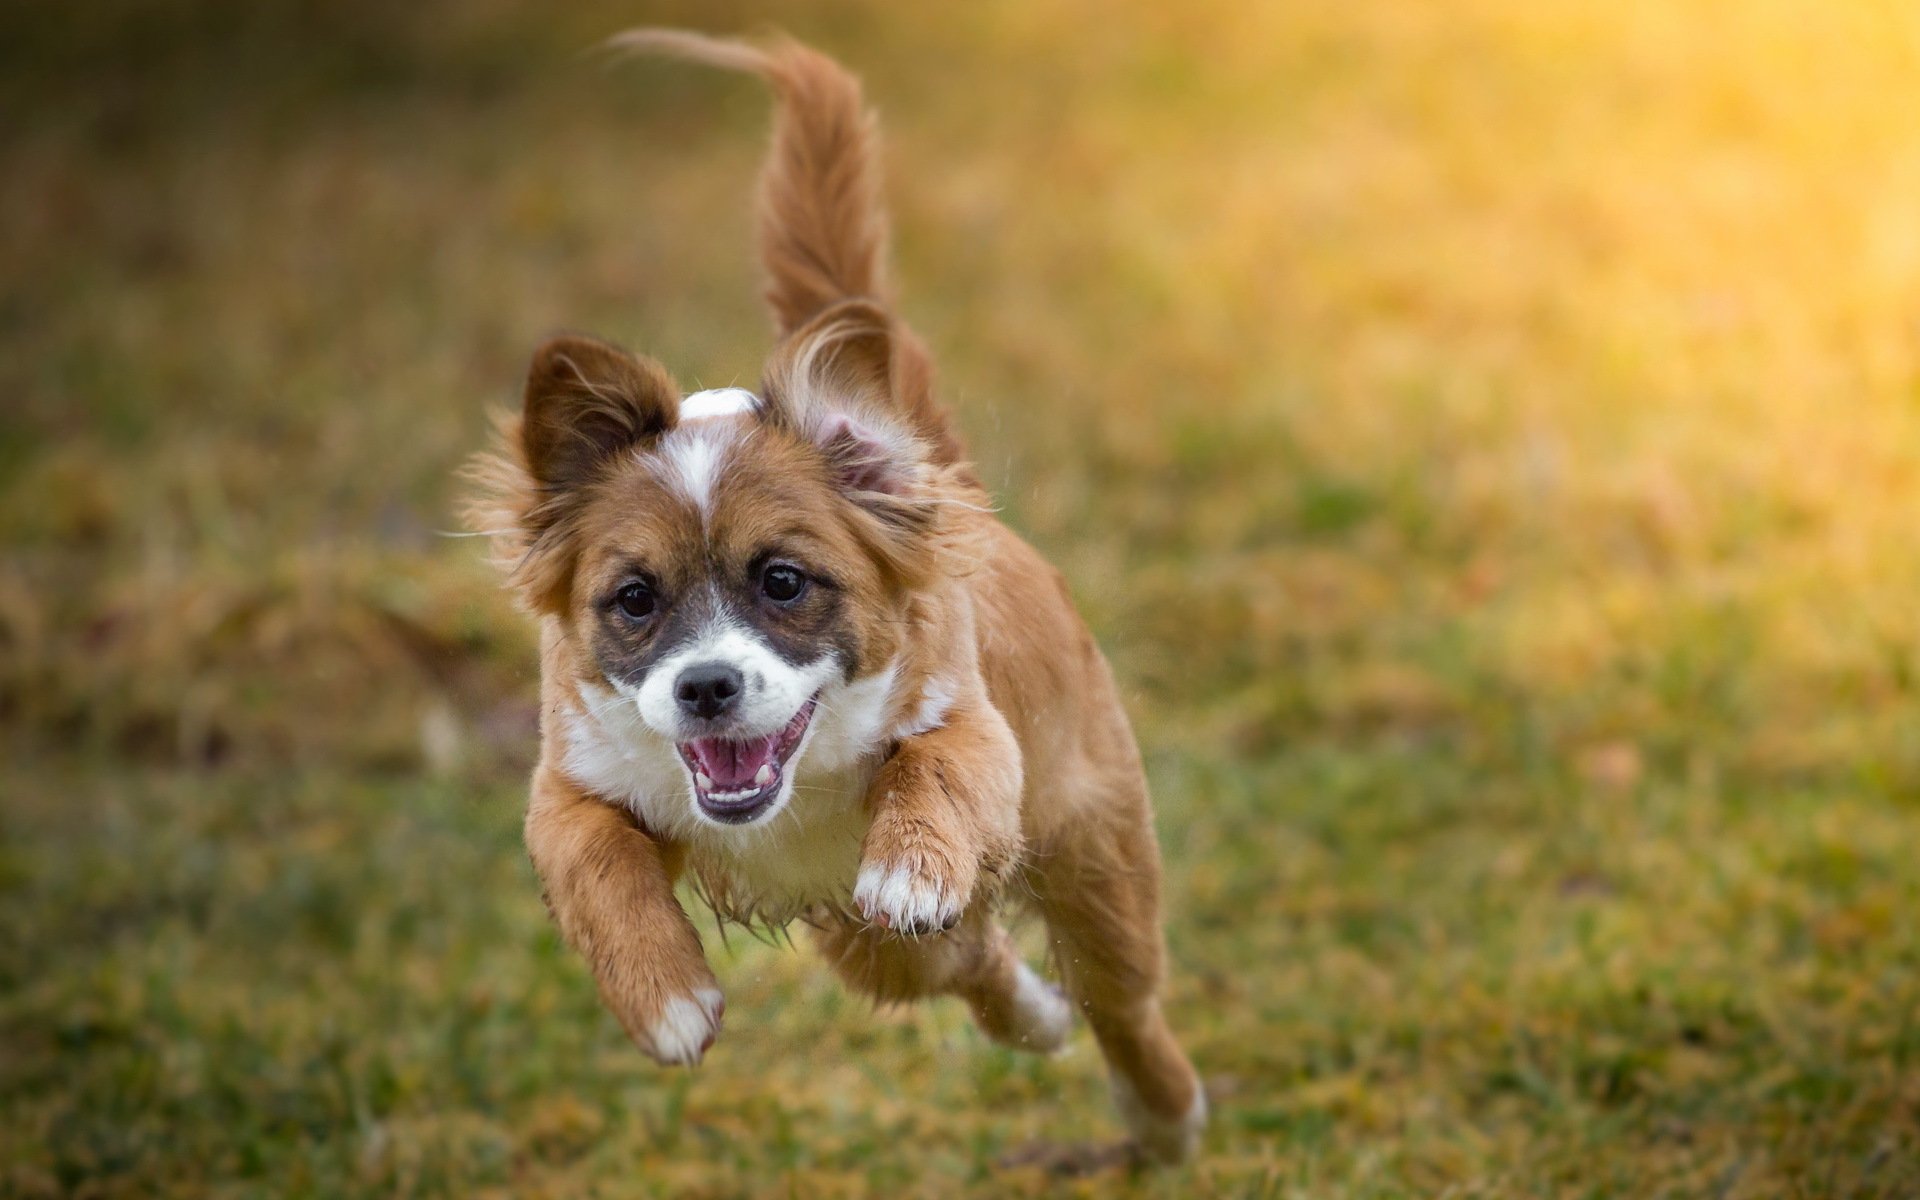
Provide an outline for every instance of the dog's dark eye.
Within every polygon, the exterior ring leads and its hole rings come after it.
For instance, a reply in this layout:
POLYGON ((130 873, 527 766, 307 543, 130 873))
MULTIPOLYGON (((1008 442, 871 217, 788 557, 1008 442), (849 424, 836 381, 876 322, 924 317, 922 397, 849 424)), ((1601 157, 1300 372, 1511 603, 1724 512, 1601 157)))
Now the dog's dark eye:
POLYGON ((775 563, 768 566, 763 573, 761 583, 763 593, 770 599, 779 603, 788 603, 798 598, 806 588, 807 582, 806 576, 795 567, 782 563, 775 563))
POLYGON ((619 611, 632 620, 642 620, 652 615, 656 608, 656 597, 651 588, 643 581, 632 581, 622 586, 615 595, 614 602, 619 611))

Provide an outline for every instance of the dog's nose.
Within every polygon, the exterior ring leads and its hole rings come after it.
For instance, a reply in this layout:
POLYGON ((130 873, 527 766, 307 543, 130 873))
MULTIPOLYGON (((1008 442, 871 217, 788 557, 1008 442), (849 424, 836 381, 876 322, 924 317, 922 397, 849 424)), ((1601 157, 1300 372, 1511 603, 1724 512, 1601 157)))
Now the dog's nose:
POLYGON ((684 711, 704 719, 713 719, 730 711, 738 701, 744 681, 740 671, 725 663, 709 662, 689 666, 679 676, 675 685, 675 698, 684 711))

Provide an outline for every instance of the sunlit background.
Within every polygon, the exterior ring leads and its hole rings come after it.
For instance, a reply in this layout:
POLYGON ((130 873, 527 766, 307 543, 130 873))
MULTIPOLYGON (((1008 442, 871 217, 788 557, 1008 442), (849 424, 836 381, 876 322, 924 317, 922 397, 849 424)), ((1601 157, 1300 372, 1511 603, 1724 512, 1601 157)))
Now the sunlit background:
POLYGON ((812 3, 169 3, 9 4, 0 25, 0 1193, 23 1196, 608 1195, 1911 1196, 1920 1177, 1920 7, 1832 0, 812 3), (534 637, 458 527, 456 473, 546 333, 589 329, 662 357, 687 384, 752 383, 768 340, 746 231, 767 99, 748 82, 584 52, 619 27, 648 21, 800 33, 863 72, 886 123, 902 309, 936 347, 950 400, 1008 519, 1061 566, 1120 674, 1153 777, 1169 874, 1170 1011, 1208 1082, 1218 1115, 1202 1161, 1177 1176, 1055 1176, 1061 1148, 1117 1138, 1091 1040, 1048 1062, 988 1046, 953 1005, 872 1016, 800 951, 707 933, 729 1000, 727 1032, 697 1074, 659 1071, 630 1047, 548 925, 517 832, 533 737, 534 637))

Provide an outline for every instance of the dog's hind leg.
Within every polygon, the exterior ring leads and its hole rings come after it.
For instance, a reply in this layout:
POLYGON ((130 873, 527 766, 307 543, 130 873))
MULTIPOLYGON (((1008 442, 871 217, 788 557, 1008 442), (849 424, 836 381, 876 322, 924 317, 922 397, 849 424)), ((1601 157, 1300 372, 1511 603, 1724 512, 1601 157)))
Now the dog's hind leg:
POLYGON ((995 1041, 1013 1048, 1048 1054, 1060 1048, 1071 1031, 1071 1009, 1065 997, 1023 961, 1009 934, 981 907, 968 912, 952 931, 915 939, 851 921, 836 921, 816 928, 816 943, 848 987, 885 1005, 941 995, 956 995, 967 1003, 979 1028, 995 1041))
POLYGON ((1207 1115, 1205 1098, 1195 1072, 1165 1022, 1158 998, 1164 955, 1159 908, 1159 861, 1143 781, 1136 776, 1084 812, 1069 835, 1054 838, 1032 858, 1030 876, 1069 995, 1085 1016, 1107 1062, 1114 1099, 1143 1158, 1157 1162, 1178 1162, 1194 1152, 1207 1115))

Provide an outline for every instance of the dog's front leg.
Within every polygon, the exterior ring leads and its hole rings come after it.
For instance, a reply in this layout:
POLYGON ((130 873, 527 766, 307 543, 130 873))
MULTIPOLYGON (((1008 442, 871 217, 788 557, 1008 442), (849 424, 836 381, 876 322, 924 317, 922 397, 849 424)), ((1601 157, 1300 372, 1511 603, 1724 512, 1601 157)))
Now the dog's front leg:
POLYGON ((904 739, 878 771, 868 793, 872 815, 852 899, 862 918, 905 935, 917 936, 951 929, 981 888, 981 875, 997 880, 1013 865, 1021 849, 1020 814, 1022 771, 1019 746, 1003 717, 983 698, 952 710, 944 726, 904 739))
POLYGON ((549 908, 564 937, 590 964, 603 1001, 642 1051, 664 1065, 697 1064, 719 1031, 725 1003, 691 922, 675 896, 667 849, 646 834, 629 813, 579 788, 545 766, 536 773, 525 825, 525 840, 549 908))

